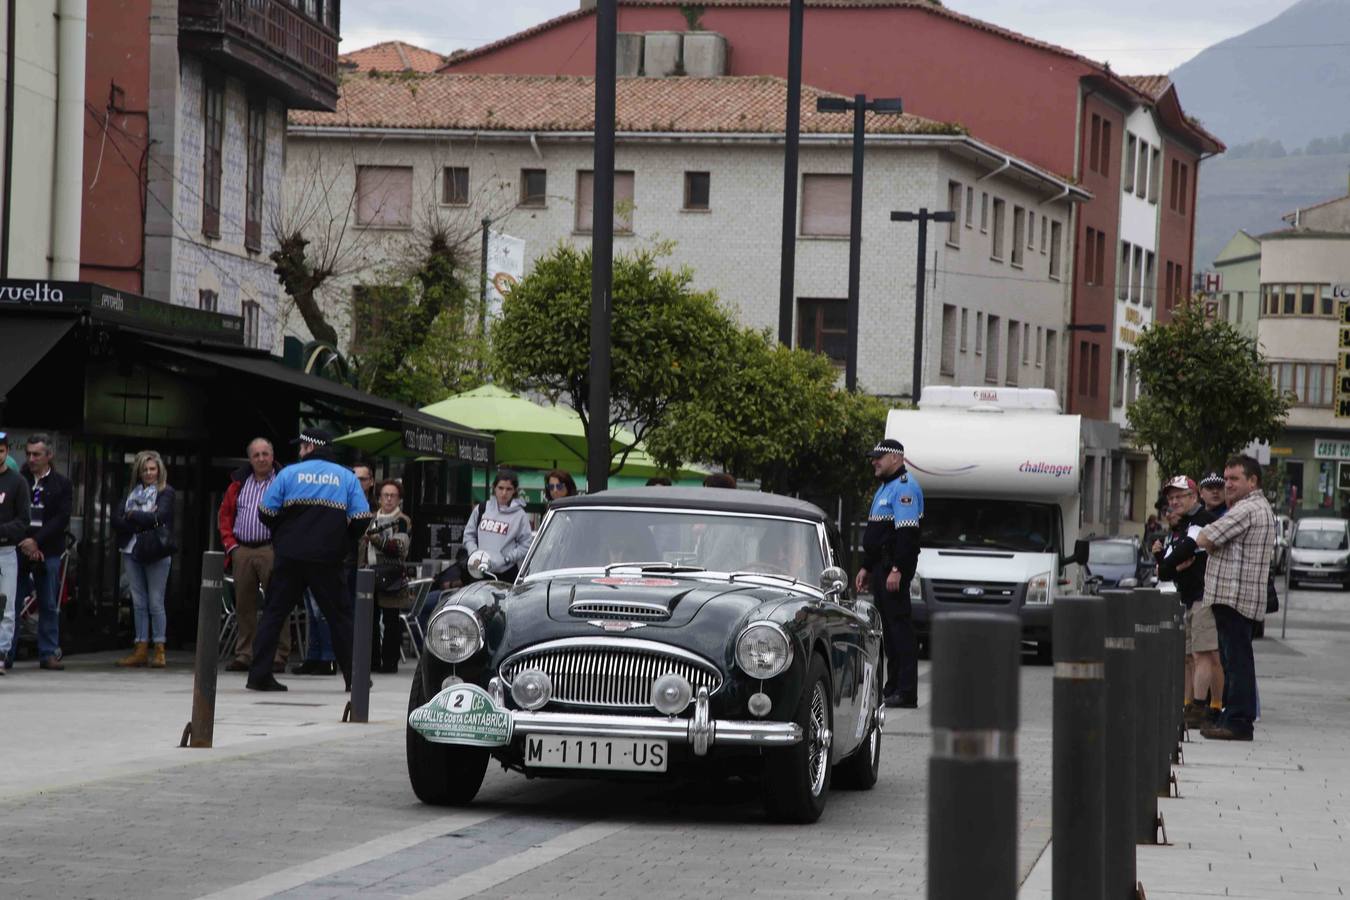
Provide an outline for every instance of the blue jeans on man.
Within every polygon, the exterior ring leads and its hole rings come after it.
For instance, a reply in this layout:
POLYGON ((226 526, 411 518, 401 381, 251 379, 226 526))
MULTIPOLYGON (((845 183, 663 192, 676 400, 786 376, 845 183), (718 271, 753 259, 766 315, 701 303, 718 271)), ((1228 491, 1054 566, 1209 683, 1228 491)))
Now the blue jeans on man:
POLYGON ((1257 692, 1252 641, 1255 623, 1228 606, 1216 604, 1212 607, 1217 628, 1225 679, 1225 706, 1218 723, 1241 735, 1251 736, 1257 713, 1257 692))

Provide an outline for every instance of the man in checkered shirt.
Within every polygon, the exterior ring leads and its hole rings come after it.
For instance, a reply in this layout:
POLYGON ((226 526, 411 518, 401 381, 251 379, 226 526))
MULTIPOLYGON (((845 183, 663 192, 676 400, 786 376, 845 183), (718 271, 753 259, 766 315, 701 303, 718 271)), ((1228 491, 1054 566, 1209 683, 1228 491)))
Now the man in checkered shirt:
POLYGON ((1247 455, 1229 458, 1224 470, 1225 491, 1229 509, 1224 516, 1203 528, 1196 544, 1209 553, 1203 605, 1212 608, 1218 632, 1227 690, 1226 705, 1217 723, 1200 731, 1207 739, 1251 741, 1256 710, 1256 682, 1252 646, 1254 623, 1264 620, 1267 597, 1267 582, 1274 544, 1276 523, 1274 512, 1262 492, 1260 463, 1247 455))

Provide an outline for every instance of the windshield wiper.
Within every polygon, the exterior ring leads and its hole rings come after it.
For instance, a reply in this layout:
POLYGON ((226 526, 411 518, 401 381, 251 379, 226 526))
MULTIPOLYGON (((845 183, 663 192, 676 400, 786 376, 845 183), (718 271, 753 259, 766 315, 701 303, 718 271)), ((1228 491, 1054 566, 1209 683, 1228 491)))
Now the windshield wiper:
POLYGON ((684 564, 679 564, 667 561, 635 561, 612 563, 604 567, 604 571, 607 576, 613 570, 621 568, 635 568, 641 571, 664 571, 672 573, 681 572, 694 572, 705 571, 704 567, 684 564))
POLYGON ((806 583, 793 576, 770 572, 748 571, 738 571, 732 573, 728 576, 728 580, 734 582, 738 576, 745 577, 766 577, 788 582, 795 585, 810 586, 806 583))

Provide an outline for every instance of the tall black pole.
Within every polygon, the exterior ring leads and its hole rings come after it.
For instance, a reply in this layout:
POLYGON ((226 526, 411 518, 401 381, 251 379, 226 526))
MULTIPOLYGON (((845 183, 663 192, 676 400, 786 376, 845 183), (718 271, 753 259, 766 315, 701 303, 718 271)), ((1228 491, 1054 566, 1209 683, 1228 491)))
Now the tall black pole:
POLYGON ((491 219, 485 216, 481 221, 482 228, 480 270, 480 301, 479 322, 480 338, 486 338, 486 322, 489 296, 488 289, 488 263, 491 219))
POLYGON ((780 268, 780 299, 778 337, 781 344, 792 345, 795 271, 796 223, 798 191, 798 156, 800 132, 803 26, 805 0, 791 0, 790 6, 787 89, 785 135, 785 152, 782 229, 780 268))
POLYGON ((926 266, 926 240, 928 220, 928 208, 920 208, 918 215, 918 250, 916 274, 916 307, 915 316, 912 399, 916 406, 920 398, 923 379, 923 360, 926 266))
POLYGON ((864 131, 867 102, 864 94, 856 94, 854 102, 853 152, 851 186, 851 210, 847 308, 848 350, 846 361, 846 389, 853 392, 857 386, 857 362, 859 319, 859 290, 864 164, 864 131))
POLYGON ((589 494, 607 489, 610 461, 610 417, 609 403, 611 358, 610 337, 614 198, 613 193, 616 90, 617 0, 598 0, 596 20, 595 134, 593 176, 592 275, 590 331, 590 391, 588 401, 587 472, 589 494))

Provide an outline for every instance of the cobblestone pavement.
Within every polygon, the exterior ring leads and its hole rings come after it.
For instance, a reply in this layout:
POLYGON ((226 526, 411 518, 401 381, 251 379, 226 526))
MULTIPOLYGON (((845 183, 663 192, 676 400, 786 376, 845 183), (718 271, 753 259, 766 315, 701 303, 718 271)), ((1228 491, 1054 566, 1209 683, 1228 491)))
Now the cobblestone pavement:
MULTIPOLYGON (((520 774, 491 770, 477 803, 463 811, 424 807, 412 796, 405 778, 401 716, 410 674, 377 678, 370 726, 337 725, 343 697, 335 681, 294 679, 284 700, 250 694, 222 679, 216 750, 177 750, 177 740, 191 702, 187 660, 163 673, 117 673, 104 660, 76 661, 61 675, 18 669, 0 685, 1 740, 11 764, 0 778, 0 895, 27 898, 393 898, 720 897, 725 896, 922 897, 925 877, 928 672, 922 664, 919 711, 891 711, 879 785, 870 792, 835 791, 823 819, 814 826, 781 826, 765 821, 753 786, 745 783, 657 785, 526 779, 520 774)), ((1188 745, 1181 799, 1162 801, 1173 846, 1140 850, 1140 874, 1152 897, 1337 895, 1350 887, 1344 855, 1350 772, 1346 719, 1350 678, 1350 597, 1327 591, 1296 592, 1286 639, 1280 641, 1278 618, 1257 651, 1265 712, 1253 745, 1188 745)), ((1029 663, 1022 668, 1019 865, 1025 899, 1049 897, 1051 669, 1029 663)))
MULTIPOLYGON (((528 780, 516 773, 491 770, 475 805, 461 812, 422 806, 412 795, 405 776, 402 730, 394 710, 409 676, 379 679, 371 726, 333 726, 337 692, 291 680, 290 707, 271 705, 222 680, 221 707, 244 736, 216 750, 171 750, 191 703, 186 662, 156 688, 175 711, 101 727, 77 754, 65 747, 39 772, 39 785, 15 776, 0 782, 0 879, 5 896, 36 898, 124 897, 171 898, 195 896, 319 898, 360 897, 686 897, 700 895, 920 896, 924 879, 928 713, 927 663, 921 665, 920 709, 890 711, 879 786, 868 792, 834 791, 823 819, 814 826, 781 826, 765 821, 754 786, 742 783, 633 786, 599 781, 528 780), (155 753, 127 744, 125 730, 141 733, 159 727, 155 753), (108 748, 145 759, 107 760, 108 748)), ((1029 664, 1023 668, 1021 872, 1029 872, 1049 837, 1050 669, 1029 664)), ((24 720, 65 722, 60 741, 80 742, 72 715, 85 702, 105 718, 138 683, 99 668, 72 666, 64 683, 21 672, 1 687, 20 689, 0 702, 26 700, 24 720), (68 713, 37 712, 39 693, 68 713), (79 699, 108 684, 121 687, 99 700, 79 699)))

